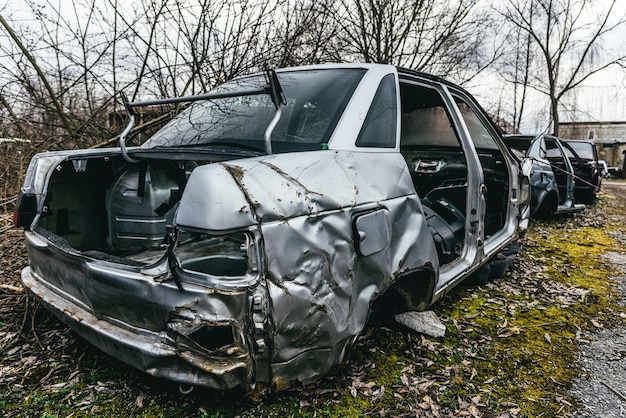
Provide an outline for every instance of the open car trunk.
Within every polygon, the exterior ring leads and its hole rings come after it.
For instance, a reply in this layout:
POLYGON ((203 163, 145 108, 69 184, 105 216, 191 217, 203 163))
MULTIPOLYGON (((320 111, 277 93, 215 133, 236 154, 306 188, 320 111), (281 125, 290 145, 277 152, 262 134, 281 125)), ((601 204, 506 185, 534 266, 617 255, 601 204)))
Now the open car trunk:
POLYGON ((116 256, 118 262, 136 263, 153 261, 154 255, 147 256, 164 245, 166 226, 172 224, 175 207, 184 189, 187 177, 193 167, 192 163, 159 159, 144 160, 137 164, 128 164, 120 155, 76 160, 66 160, 59 164, 50 177, 45 203, 46 207, 38 222, 38 226, 63 239, 74 249, 96 258, 109 259, 116 256))
POLYGON ((46 173, 47 185, 40 190, 27 189, 22 192, 18 223, 27 223, 32 217, 38 196, 41 205, 26 236, 30 265, 22 274, 23 283, 47 306, 65 322, 94 344, 125 362, 155 375, 178 381, 224 389, 235 387, 251 380, 253 369, 249 348, 248 321, 249 301, 257 283, 251 275, 250 247, 254 247, 253 239, 242 232, 212 236, 202 233, 185 233, 168 239, 168 231, 190 172, 198 163, 164 158, 163 154, 132 164, 127 162, 116 151, 84 152, 44 153, 33 161, 30 170, 46 173), (180 279, 174 280, 167 273, 174 268, 196 271, 219 280, 212 281, 186 280, 183 291, 180 279), (176 263, 168 255, 174 240, 176 244, 176 263), (207 299, 207 286, 211 287, 211 297, 207 299), (201 312, 212 312, 210 319, 201 312))

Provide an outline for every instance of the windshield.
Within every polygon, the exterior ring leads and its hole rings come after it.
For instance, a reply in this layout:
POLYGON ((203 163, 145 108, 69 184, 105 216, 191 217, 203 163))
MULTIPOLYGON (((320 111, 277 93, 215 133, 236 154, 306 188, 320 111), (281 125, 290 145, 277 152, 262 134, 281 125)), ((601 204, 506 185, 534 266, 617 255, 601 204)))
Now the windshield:
POLYGON ((504 140, 506 145, 511 149, 519 152, 524 153, 529 149, 533 141, 534 137, 530 136, 504 136, 504 140))
MULTIPOLYGON (((590 143, 586 142, 567 141, 567 143, 573 150, 578 156, 580 158, 587 160, 596 160, 595 149, 594 145, 590 143)), ((566 152, 569 158, 574 157, 570 151, 566 147, 566 152)))
MULTIPOLYGON (((287 100, 279 123, 272 133, 272 149, 276 152, 319 150, 321 145, 328 141, 356 86, 366 71, 362 69, 322 69, 278 73, 278 78, 287 100)), ((220 145, 241 148, 264 150, 264 137, 265 131, 276 111, 270 96, 265 94, 251 96, 231 97, 195 102, 161 129, 142 145, 142 148, 220 145)), ((218 87, 215 92, 231 92, 263 88, 266 84, 265 77, 261 74, 231 81, 218 87)))

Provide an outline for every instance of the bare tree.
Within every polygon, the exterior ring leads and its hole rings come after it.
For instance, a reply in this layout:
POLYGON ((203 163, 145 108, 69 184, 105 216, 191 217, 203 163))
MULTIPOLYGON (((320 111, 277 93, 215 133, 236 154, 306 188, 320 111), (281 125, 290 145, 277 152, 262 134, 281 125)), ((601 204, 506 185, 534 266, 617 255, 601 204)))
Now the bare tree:
POLYGON ((344 41, 345 59, 358 61, 390 63, 453 78, 460 83, 466 82, 486 67, 499 52, 499 49, 485 48, 486 36, 491 27, 490 16, 483 10, 478 8, 479 0, 455 0, 444 2, 436 0, 341 0, 332 4, 336 25, 342 29, 340 35, 344 41))
MULTIPOLYGON (((614 10, 618 0, 610 0, 604 3, 588 0, 507 0, 500 12, 505 19, 519 34, 517 46, 527 49, 526 55, 527 60, 518 60, 510 64, 514 66, 514 71, 518 76, 521 69, 522 77, 515 77, 514 82, 523 89, 529 87, 547 96, 549 100, 550 116, 553 131, 555 135, 559 134, 560 113, 566 96, 593 75, 625 60, 626 56, 602 48, 602 42, 608 34, 626 23, 625 16, 614 17, 614 10)), ((522 117, 521 108, 518 117, 522 117)), ((525 94, 521 102, 524 103, 525 94)))
POLYGON ((340 19, 344 30, 342 34, 351 53, 368 62, 389 63, 401 59, 407 43, 411 41, 412 33, 420 16, 419 11, 426 0, 402 0, 398 1, 388 0, 366 1, 356 0, 341 0, 335 16, 340 19))
POLYGON ((526 32, 516 31, 516 45, 521 45, 523 48, 515 50, 515 62, 513 82, 514 90, 513 113, 513 122, 515 130, 520 130, 525 108, 530 74, 530 68, 534 58, 531 48, 532 37, 526 32))
POLYGON ((16 134, 41 141, 42 148, 68 148, 98 144, 117 133, 120 125, 108 126, 110 114, 117 120, 123 115, 117 98, 120 91, 126 91, 131 100, 182 95, 206 91, 223 81, 269 66, 285 66, 335 61, 387 62, 451 77, 461 83, 479 72, 492 60, 494 49, 486 48, 483 34, 489 27, 489 17, 477 9, 480 0, 339 0, 228 0, 217 2, 210 0, 136 0, 131 4, 117 0, 69 2, 54 0, 24 0, 31 18, 12 18, 7 8, 0 12, 0 111, 4 120, 12 120, 16 134))
POLYGON ((529 83, 534 64, 536 60, 533 41, 528 32, 522 30, 515 26, 509 33, 500 34, 501 42, 510 46, 500 57, 494 68, 499 77, 504 81, 502 91, 499 95, 496 115, 500 118, 504 118, 512 123, 513 132, 519 132, 526 113, 529 90, 529 83))
POLYGON ((38 63, 34 56, 30 52, 26 46, 6 20, 0 14, 0 23, 22 54, 31 65, 33 70, 36 72, 38 79, 43 85, 49 96, 49 99, 56 110, 62 122, 65 129, 69 132, 73 132, 73 127, 59 100, 55 90, 48 79, 42 68, 38 63))
POLYGON ((40 142, 40 147, 50 149, 83 146, 110 134, 103 111, 109 107, 112 93, 104 69, 110 59, 110 44, 99 28, 93 27, 97 24, 94 1, 80 12, 72 5, 66 4, 65 10, 50 2, 27 2, 31 12, 31 19, 16 19, 12 24, 0 14, 0 51, 3 58, 0 63, 0 78, 5 88, 2 104, 5 110, 12 108, 11 118, 20 128, 20 136, 40 142))
MULTIPOLYGON (((231 0, 218 4, 209 0, 194 1, 138 0, 131 9, 117 0, 100 1, 93 0, 77 3, 25 0, 30 10, 30 19, 5 19, 4 9, 0 15, 0 107, 5 118, 12 120, 19 134, 40 141, 42 148, 67 148, 92 145, 112 135, 106 115, 116 111, 118 92, 124 89, 132 100, 148 97, 165 97, 206 91, 220 82, 260 68, 269 60, 276 62, 284 45, 277 35, 281 27, 296 31, 295 25, 285 26, 291 5, 287 0, 231 0), (26 133, 23 127, 36 124, 40 128, 26 133)), ((285 33, 284 38, 295 39, 293 35, 285 33)), ((304 20, 298 25, 307 25, 310 20, 304 20)))
POLYGON ((289 0, 281 5, 281 14, 288 17, 274 23, 268 42, 270 46, 265 60, 269 66, 283 67, 297 65, 316 64, 326 62, 341 62, 345 45, 341 40, 339 35, 342 29, 337 23, 332 6, 334 0, 289 0))

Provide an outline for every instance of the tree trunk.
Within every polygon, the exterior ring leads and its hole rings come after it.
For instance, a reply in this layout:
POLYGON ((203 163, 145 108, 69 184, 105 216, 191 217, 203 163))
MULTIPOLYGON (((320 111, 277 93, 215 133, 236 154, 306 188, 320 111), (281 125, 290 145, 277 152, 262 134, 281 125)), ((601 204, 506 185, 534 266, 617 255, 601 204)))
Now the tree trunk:
POLYGON ((551 112, 553 127, 553 135, 557 137, 559 136, 559 124, 560 120, 558 110, 558 105, 559 101, 556 97, 552 96, 551 99, 551 112))

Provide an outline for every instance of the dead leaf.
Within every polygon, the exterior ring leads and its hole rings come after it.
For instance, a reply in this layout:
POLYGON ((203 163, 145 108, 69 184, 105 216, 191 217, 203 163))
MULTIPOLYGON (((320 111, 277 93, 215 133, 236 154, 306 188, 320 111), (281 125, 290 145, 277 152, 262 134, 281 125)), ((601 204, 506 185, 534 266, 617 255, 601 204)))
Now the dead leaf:
POLYGON ((140 393, 135 400, 135 404, 137 408, 143 408, 143 403, 145 395, 141 392, 140 393))
POLYGON ((427 402, 422 402, 417 405, 424 410, 426 410, 430 409, 430 404, 427 402))
POLYGON ((426 410, 427 410, 431 409, 432 401, 432 400, 429 395, 425 395, 423 398, 423 402, 419 403, 418 406, 423 409, 426 410))
POLYGON ((385 392, 385 390, 384 386, 381 386, 379 389, 375 390, 372 394, 372 402, 375 402, 381 399, 383 396, 385 392))
POLYGON ((509 337, 513 335, 518 335, 523 331, 521 327, 515 326, 511 326, 503 330, 505 332, 501 333, 499 331, 498 337, 503 338, 509 337))
POLYGON ((468 412, 474 417, 476 418, 482 416, 475 405, 470 405, 468 408, 468 412))
POLYGON ((459 409, 462 410, 464 410, 470 406, 470 403, 466 401, 462 400, 462 399, 457 397, 457 401, 459 405, 459 409))

